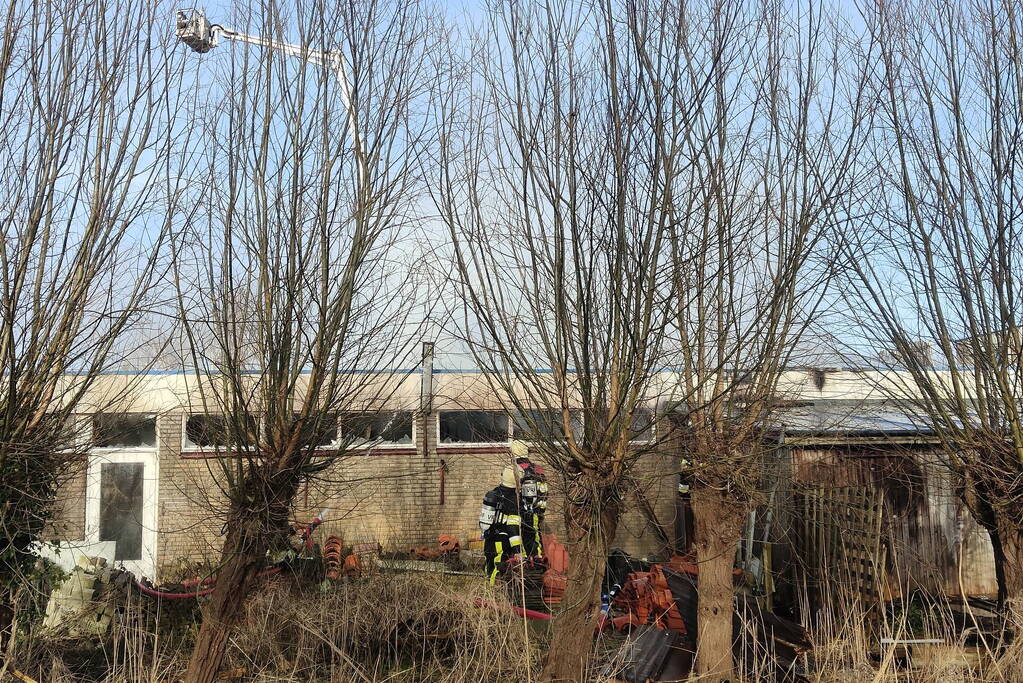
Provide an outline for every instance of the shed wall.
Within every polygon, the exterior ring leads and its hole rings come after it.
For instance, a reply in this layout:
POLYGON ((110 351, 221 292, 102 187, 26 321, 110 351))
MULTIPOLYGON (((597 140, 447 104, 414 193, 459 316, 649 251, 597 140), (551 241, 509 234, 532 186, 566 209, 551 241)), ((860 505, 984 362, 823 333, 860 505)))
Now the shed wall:
POLYGON ((936 450, 919 447, 879 445, 875 447, 864 446, 800 448, 792 449, 792 469, 794 482, 823 487, 863 486, 881 492, 884 505, 882 530, 887 551, 887 580, 889 595, 898 595, 916 589, 951 595, 997 595, 997 586, 990 536, 975 521, 958 495, 952 476, 936 450))

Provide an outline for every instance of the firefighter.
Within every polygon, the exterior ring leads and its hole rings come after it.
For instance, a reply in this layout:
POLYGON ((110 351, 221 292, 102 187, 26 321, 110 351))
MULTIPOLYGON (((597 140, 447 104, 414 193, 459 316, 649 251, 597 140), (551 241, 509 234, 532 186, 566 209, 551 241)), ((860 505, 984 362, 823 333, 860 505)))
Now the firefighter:
MULTIPOLYGON (((520 455, 516 460, 516 464, 521 470, 521 475, 519 509, 522 522, 523 552, 527 558, 543 558, 543 551, 541 534, 540 499, 540 479, 532 462, 524 455, 520 455)), ((513 448, 513 454, 518 449, 513 448)))
POLYGON ((479 519, 479 523, 484 541, 484 554, 486 562, 486 574, 490 585, 495 583, 499 567, 508 559, 519 553, 522 547, 521 530, 521 519, 518 508, 515 469, 507 466, 503 471, 500 485, 487 492, 484 497, 479 519))
POLYGON ((532 470, 537 479, 537 501, 536 505, 537 517, 537 529, 542 541, 542 530, 548 503, 549 492, 548 483, 544 468, 539 465, 535 465, 532 470))

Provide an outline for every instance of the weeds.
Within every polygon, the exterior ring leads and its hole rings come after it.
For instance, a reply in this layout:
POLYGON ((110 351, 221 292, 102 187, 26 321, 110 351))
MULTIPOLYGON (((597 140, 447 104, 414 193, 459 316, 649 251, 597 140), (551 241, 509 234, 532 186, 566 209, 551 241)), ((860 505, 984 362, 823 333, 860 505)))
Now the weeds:
MULTIPOLYGON (((409 683, 418 682, 459 683, 524 680, 523 673, 535 670, 543 639, 509 612, 474 604, 475 596, 503 604, 504 598, 481 580, 459 578, 457 585, 438 576, 412 575, 379 575, 322 589, 304 588, 285 578, 272 583, 251 599, 230 643, 225 671, 251 681, 313 681, 327 683, 409 683)), ((98 643, 71 639, 61 632, 23 631, 15 647, 14 667, 42 682, 99 681, 106 683, 175 680, 183 671, 199 619, 193 603, 150 600, 130 592, 109 637, 98 643)))
MULTIPOLYGON (((480 606, 474 598, 505 606, 507 597, 474 577, 451 577, 412 573, 379 575, 323 588, 308 588, 288 578, 276 579, 252 598, 230 644, 222 677, 262 683, 302 680, 320 683, 477 683, 535 680, 546 645, 545 624, 527 623, 501 607, 480 606)), ((855 605, 818 613, 810 625, 814 647, 801 666, 803 679, 811 682, 930 683, 1023 682, 1023 645, 1003 638, 978 639, 975 633, 959 628, 951 604, 934 601, 883 611, 857 609, 855 605), (894 641, 910 638, 942 641, 910 650, 894 641)), ((109 637, 100 642, 68 639, 63 633, 25 630, 17 640, 11 666, 40 681, 123 683, 176 681, 184 671, 200 616, 193 602, 157 602, 132 591, 125 596, 109 637)), ((771 652, 757 650, 754 661, 740 663, 744 683, 770 680, 774 674, 771 652)), ((625 636, 607 634, 601 640, 599 659, 590 669, 599 672, 621 655, 616 640, 625 636)), ((1017 612, 1012 631, 1023 627, 1017 612)))

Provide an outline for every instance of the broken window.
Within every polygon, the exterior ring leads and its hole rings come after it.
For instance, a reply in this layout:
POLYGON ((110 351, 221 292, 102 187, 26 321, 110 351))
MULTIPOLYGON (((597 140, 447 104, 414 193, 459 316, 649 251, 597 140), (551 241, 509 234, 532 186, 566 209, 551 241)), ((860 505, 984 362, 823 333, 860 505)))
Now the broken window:
MULTIPOLYGON (((548 409, 544 410, 528 410, 516 413, 513 419, 513 431, 515 439, 527 441, 536 441, 565 438, 563 426, 563 415, 561 409, 548 409)), ((582 416, 580 411, 571 411, 570 415, 572 431, 577 437, 581 435, 582 423, 582 416)))
POLYGON ((509 417, 505 412, 493 411, 469 410, 471 411, 445 411, 440 413, 439 420, 439 442, 444 443, 501 443, 509 441, 509 417))
POLYGON ((343 414, 340 421, 343 436, 355 446, 379 444, 386 445, 413 445, 413 417, 410 411, 386 411, 371 413, 367 412, 343 414))
POLYGON ((655 437, 655 416, 651 410, 640 408, 634 411, 630 428, 630 442, 635 443, 648 443, 654 441, 655 437))
POLYGON ((302 446, 329 446, 337 441, 338 435, 338 419, 336 415, 328 415, 312 416, 305 420, 300 420, 296 414, 295 419, 299 424, 302 446))
POLYGON ((133 414, 100 413, 92 416, 93 442, 96 447, 103 448, 156 448, 156 420, 153 416, 133 414))
MULTIPOLYGON (((185 448, 200 448, 221 447, 231 445, 234 441, 235 431, 230 419, 223 415, 204 415, 192 415, 187 418, 185 429, 185 448)), ((256 421, 254 417, 248 415, 249 433, 256 434, 256 421)))
POLYGON ((129 560, 138 560, 142 558, 142 521, 144 481, 143 477, 144 463, 105 463, 101 465, 99 541, 115 541, 114 561, 129 560))

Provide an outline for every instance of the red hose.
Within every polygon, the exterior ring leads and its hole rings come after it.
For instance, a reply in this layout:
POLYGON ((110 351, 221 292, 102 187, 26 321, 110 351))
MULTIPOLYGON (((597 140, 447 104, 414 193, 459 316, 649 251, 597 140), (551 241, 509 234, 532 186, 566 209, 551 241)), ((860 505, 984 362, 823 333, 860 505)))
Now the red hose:
MULTIPOLYGON (((164 599, 179 599, 196 598, 210 594, 215 591, 215 586, 207 589, 191 592, 166 592, 146 586, 139 580, 135 578, 134 583, 141 592, 147 595, 164 599)), ((216 582, 216 577, 210 577, 201 581, 197 580, 193 580, 183 583, 186 587, 190 585, 194 586, 199 584, 206 585, 216 582)), ((269 576, 279 573, 282 569, 279 567, 274 567, 256 574, 257 578, 269 576)))
POLYGON ((553 619, 551 614, 528 609, 521 608, 516 606, 512 606, 513 611, 520 616, 524 616, 531 619, 543 620, 547 621, 553 619))
POLYGON ((187 588, 202 585, 210 585, 216 583, 216 576, 212 576, 202 579, 190 579, 183 582, 182 581, 182 585, 187 588))
MULTIPOLYGON (((543 620, 551 620, 553 615, 546 613, 514 606, 510 606, 512 611, 520 616, 524 616, 530 619, 543 620)), ((484 606, 499 609, 500 605, 487 601, 477 597, 474 600, 474 606, 484 606)))
POLYGON ((135 579, 133 584, 143 593, 155 597, 166 599, 175 599, 196 598, 210 594, 215 590, 216 587, 194 592, 165 592, 150 588, 142 584, 140 580, 135 579))

